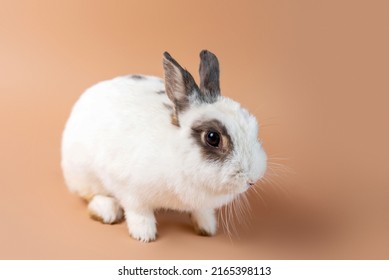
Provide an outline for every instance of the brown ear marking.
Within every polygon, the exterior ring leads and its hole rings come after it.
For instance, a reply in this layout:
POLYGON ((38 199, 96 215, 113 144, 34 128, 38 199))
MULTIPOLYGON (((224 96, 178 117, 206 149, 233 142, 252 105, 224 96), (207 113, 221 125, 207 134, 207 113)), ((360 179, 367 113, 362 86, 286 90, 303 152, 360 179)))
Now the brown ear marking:
POLYGON ((178 111, 182 111, 186 109, 189 105, 189 96, 195 94, 199 94, 200 91, 192 76, 188 71, 181 67, 178 63, 168 52, 164 52, 164 58, 163 63, 165 75, 165 84, 166 92, 168 96, 178 108, 177 107, 178 111))
POLYGON ((214 103, 220 95, 220 85, 219 78, 220 74, 219 63, 217 57, 211 52, 207 50, 202 50, 200 53, 200 64, 199 68, 200 80, 200 91, 202 92, 204 101, 208 103, 214 103))
POLYGON ((207 160, 212 161, 216 161, 221 162, 226 161, 231 154, 233 150, 233 143, 231 138, 225 126, 218 120, 214 119, 211 120, 203 121, 195 123, 192 127, 192 132, 191 134, 197 144, 201 148, 202 156, 207 160), (221 136, 221 143, 220 147, 215 148, 210 146, 206 143, 204 139, 204 135, 210 131, 217 131, 221 136))
POLYGON ((174 112, 171 114, 171 123, 176 126, 179 127, 180 127, 180 125, 177 114, 174 112))
POLYGON ((189 97, 192 95, 199 95, 200 91, 191 74, 183 68, 178 63, 168 52, 164 52, 163 64, 165 77, 165 85, 166 93, 169 98, 174 104, 174 108, 172 116, 172 123, 177 126, 179 126, 179 121, 178 114, 186 110, 189 106, 189 97))
POLYGON ((164 56, 163 64, 165 77, 165 86, 166 92, 169 98, 173 103, 178 111, 181 110, 185 110, 189 103, 185 88, 183 73, 184 69, 183 71, 182 67, 165 51, 164 56))
POLYGON ((174 125, 178 127, 180 127, 179 121, 178 119, 176 110, 174 106, 166 103, 163 103, 163 106, 170 112, 171 122, 174 125))

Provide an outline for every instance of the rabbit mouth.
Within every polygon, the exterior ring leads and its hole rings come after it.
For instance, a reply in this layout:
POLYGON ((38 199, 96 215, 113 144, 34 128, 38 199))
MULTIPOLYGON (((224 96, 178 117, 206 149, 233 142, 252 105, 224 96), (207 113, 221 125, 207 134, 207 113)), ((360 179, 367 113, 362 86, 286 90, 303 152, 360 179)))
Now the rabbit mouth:
POLYGON ((249 184, 241 181, 239 183, 233 184, 228 187, 228 191, 227 192, 232 195, 236 196, 241 194, 245 192, 251 188, 253 186, 249 184))

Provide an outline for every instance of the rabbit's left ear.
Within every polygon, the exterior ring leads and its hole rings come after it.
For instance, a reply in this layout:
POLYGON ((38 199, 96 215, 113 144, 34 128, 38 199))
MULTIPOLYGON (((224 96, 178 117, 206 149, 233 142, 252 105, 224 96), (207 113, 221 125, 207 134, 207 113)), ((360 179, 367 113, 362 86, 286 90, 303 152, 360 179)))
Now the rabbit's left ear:
POLYGON ((206 50, 202 50, 200 54, 200 65, 199 69, 200 79, 200 89, 202 93, 204 101, 208 103, 214 103, 220 95, 220 90, 219 75, 220 77, 219 63, 217 57, 211 52, 206 50))
POLYGON ((171 56, 168 52, 164 52, 163 64, 165 76, 165 84, 166 92, 169 98, 174 104, 174 110, 173 114, 172 119, 173 124, 179 126, 178 117, 178 113, 182 112, 188 108, 190 104, 190 100, 196 100, 200 95, 200 91, 191 74, 180 66, 177 61, 173 58, 171 56))

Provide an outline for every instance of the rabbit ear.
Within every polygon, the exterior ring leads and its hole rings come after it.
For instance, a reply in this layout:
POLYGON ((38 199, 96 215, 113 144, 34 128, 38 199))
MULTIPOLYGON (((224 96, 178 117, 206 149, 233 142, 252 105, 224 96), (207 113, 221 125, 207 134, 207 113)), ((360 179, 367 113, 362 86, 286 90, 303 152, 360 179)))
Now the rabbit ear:
POLYGON ((191 74, 180 66, 177 62, 168 52, 164 52, 163 64, 165 76, 165 84, 166 92, 170 100, 174 103, 174 107, 172 119, 172 123, 179 126, 178 117, 178 113, 183 111, 187 109, 190 104, 190 100, 193 100, 199 97, 200 91, 193 78, 191 74), (194 96, 194 99, 189 97, 194 96))
POLYGON ((200 89, 203 95, 204 102, 211 103, 215 102, 220 94, 219 76, 220 72, 219 67, 219 63, 217 57, 212 53, 206 50, 202 50, 200 54, 200 65, 199 69, 200 79, 200 89))

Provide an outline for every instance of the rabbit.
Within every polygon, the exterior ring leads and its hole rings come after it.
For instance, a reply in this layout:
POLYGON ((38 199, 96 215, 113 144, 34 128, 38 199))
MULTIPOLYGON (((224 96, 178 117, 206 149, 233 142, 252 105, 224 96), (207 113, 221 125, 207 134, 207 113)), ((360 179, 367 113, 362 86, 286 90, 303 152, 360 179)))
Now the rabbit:
POLYGON ((61 164, 66 184, 69 190, 88 201, 88 211, 91 217, 107 224, 113 224, 125 219, 130 236, 138 241, 149 242, 157 238, 156 220, 153 211, 160 209, 168 209, 189 213, 195 230, 199 235, 212 236, 217 232, 216 209, 227 204, 246 191, 265 175, 267 163, 267 156, 258 138, 258 124, 256 118, 238 103, 229 98, 221 96, 219 81, 219 63, 217 57, 209 51, 203 50, 200 54, 200 87, 190 73, 186 70, 167 52, 163 53, 164 80, 155 76, 137 75, 127 75, 100 82, 86 90, 74 105, 62 135, 61 164))

